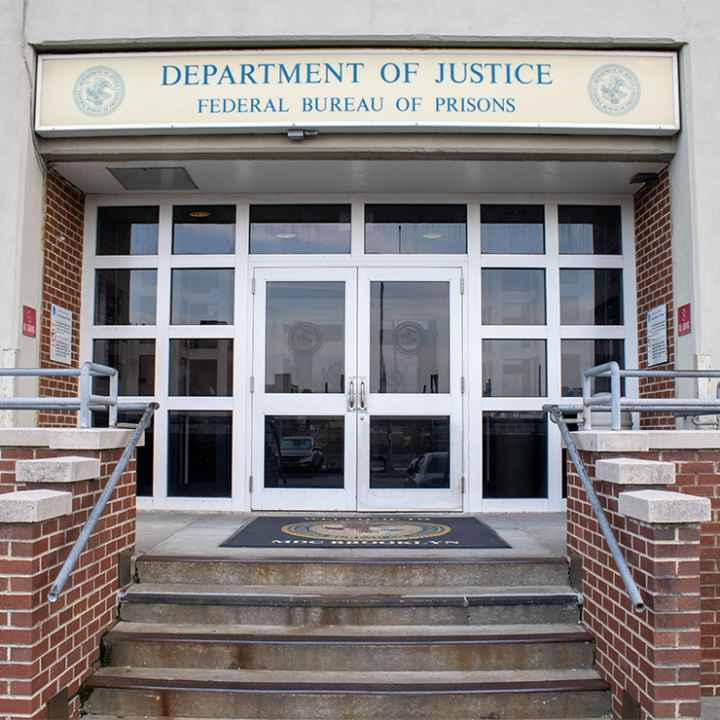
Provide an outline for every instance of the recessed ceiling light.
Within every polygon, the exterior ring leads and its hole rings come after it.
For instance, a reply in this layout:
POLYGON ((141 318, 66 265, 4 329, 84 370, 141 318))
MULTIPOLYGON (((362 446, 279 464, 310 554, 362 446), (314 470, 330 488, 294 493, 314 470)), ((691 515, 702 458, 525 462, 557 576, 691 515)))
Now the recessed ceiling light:
POLYGON ((296 234, 294 233, 279 233, 275 236, 279 239, 292 239, 296 238, 296 234))
POLYGON ((205 218, 210 217, 211 213, 208 211, 200 210, 196 210, 189 213, 190 217, 197 218, 205 218))
POLYGON ((443 236, 442 234, 436 233, 426 233, 422 235, 423 239, 433 240, 437 240, 442 238, 443 236))

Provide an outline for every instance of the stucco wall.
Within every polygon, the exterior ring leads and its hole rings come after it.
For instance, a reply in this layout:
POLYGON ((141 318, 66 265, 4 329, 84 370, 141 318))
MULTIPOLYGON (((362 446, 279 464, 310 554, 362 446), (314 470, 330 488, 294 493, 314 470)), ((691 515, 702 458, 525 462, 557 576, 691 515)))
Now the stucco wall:
MULTIPOLYGON (((716 0, 608 0, 602 4, 589 0, 553 0, 544 4, 528 0, 507 0, 501 3, 466 0, 396 0, 392 2, 369 0, 339 6, 330 0, 311 0, 300 5, 289 0, 262 3, 246 0, 215 0, 211 3, 188 4, 180 0, 127 0, 121 3, 107 0, 26 0, 24 24, 21 11, 24 4, 15 0, 0 0, 0 81, 7 92, 26 100, 27 76, 20 61, 19 44, 23 35, 28 43, 46 49, 62 47, 93 49, 111 48, 229 46, 348 44, 498 44, 662 47, 682 44, 681 59, 683 126, 672 171, 675 306, 693 302, 693 334, 677 339, 677 367, 693 367, 696 354, 711 355, 714 367, 720 366, 720 318, 714 307, 716 269, 720 263, 720 246, 714 234, 720 218, 720 174, 716 172, 720 155, 717 119, 720 114, 720 74, 716 71, 720 14, 716 0)), ((28 147, 27 122, 21 102, 15 110, 0 110, 0 129, 17 138, 0 181, 0 203, 17 217, 29 203, 18 196, 19 179, 31 178, 25 193, 35 194, 40 178, 28 147)), ((0 303, 4 308, 9 289, 4 282, 0 287, 0 303)), ((26 242, 39 242, 40 228, 26 235, 26 242)))

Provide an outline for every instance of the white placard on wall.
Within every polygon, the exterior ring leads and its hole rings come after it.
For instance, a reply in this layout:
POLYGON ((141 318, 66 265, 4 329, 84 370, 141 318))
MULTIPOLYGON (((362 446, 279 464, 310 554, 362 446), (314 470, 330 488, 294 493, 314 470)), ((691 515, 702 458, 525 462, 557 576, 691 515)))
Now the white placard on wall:
POLYGON ((51 304, 50 333, 50 361, 67 365, 72 365, 72 335, 73 313, 67 309, 54 304, 51 304))
POLYGON ((667 307, 664 303, 650 309, 646 315, 647 339, 648 346, 647 357, 648 355, 647 363, 648 367, 663 364, 668 361, 667 324, 667 307))

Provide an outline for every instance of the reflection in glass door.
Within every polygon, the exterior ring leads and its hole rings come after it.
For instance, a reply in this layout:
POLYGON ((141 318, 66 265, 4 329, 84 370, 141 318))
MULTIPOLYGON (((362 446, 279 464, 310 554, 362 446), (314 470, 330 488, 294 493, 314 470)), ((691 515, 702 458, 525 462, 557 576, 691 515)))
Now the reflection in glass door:
POLYGON ((355 508, 355 452, 356 414, 348 400, 348 394, 354 393, 356 325, 356 290, 354 269, 304 270, 304 280, 298 280, 298 270, 258 269, 255 274, 256 293, 254 310, 253 473, 252 509, 286 509, 349 510, 355 508))
POLYGON ((461 322, 460 270, 453 269, 304 269, 301 281, 296 270, 257 269, 254 313, 253 478, 252 508, 256 509, 309 510, 460 510, 462 505, 461 322))
POLYGON ((459 269, 360 269, 358 284, 358 368, 360 395, 358 406, 358 509, 413 510, 460 510, 462 504, 461 337, 462 315, 459 269))

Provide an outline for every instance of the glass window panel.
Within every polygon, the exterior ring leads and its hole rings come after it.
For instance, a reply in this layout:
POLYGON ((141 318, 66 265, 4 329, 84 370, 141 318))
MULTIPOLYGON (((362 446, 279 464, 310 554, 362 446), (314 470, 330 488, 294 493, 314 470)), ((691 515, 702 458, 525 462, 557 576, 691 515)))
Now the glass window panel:
POLYGON ((433 281, 372 281, 371 285, 370 330, 370 393, 450 393, 450 332, 449 283, 433 281))
POLYGON ((483 412, 483 497, 488 498, 547 498, 547 416, 541 412, 483 412))
MULTIPOLYGON (((144 433, 144 444, 136 448, 136 487, 138 496, 153 496, 153 468, 154 446, 154 415, 144 433)), ((141 412, 118 410, 118 425, 134 428, 140 420, 141 412)), ((92 411, 92 427, 108 427, 108 411, 92 411)))
POLYGON ((481 245, 483 253, 544 254, 545 246, 544 205, 482 205, 481 210, 481 245))
MULTIPOLYGON (((119 390, 119 396, 153 396, 155 384, 155 339, 101 339, 93 342, 93 358, 95 362, 112 367, 118 370, 119 390)), ((93 381, 94 392, 103 395, 109 395, 109 378, 95 377, 93 381)))
POLYGON ((448 417, 400 417, 372 416, 370 420, 370 489, 395 489, 400 488, 423 489, 445 489, 450 487, 450 421, 448 417))
POLYGON ((233 384, 233 341, 229 339, 170 339, 170 373, 169 396, 231 396, 233 384))
POLYGON ((234 289, 234 269, 192 269, 173 269, 172 274, 171 311, 171 325, 233 325, 234 289))
POLYGON ((97 255, 152 255, 157 254, 158 241, 158 226, 159 210, 157 206, 139 207, 118 206, 120 207, 99 207, 97 214, 96 249, 97 255))
POLYGON ((267 283, 266 326, 266 368, 265 385, 267 393, 344 393, 345 353, 345 282, 284 282, 272 281, 267 283))
POLYGON ((487 397, 542 397, 546 395, 546 340, 499 339, 483 340, 482 350, 483 382, 483 394, 487 397))
POLYGON ((351 250, 351 205, 256 205, 250 207, 250 254, 348 254, 351 250))
MULTIPOLYGON (((562 341, 562 362, 561 366, 562 380, 562 395, 566 397, 582 397, 582 372, 592 367, 612 361, 617 361, 622 369, 624 365, 624 341, 620 339, 570 339, 562 341)), ((594 392, 610 392, 610 378, 602 378, 594 379, 594 392)), ((621 378, 622 390, 624 393, 624 378, 621 378)))
POLYGON ((344 417, 304 416, 265 416, 265 427, 264 485, 268 488, 307 488, 340 489, 344 487, 344 464, 345 450, 344 417))
POLYGON ((561 325, 621 325, 623 321, 622 269, 561 269, 560 277, 561 325))
POLYGON ((561 254, 622 254, 621 210, 619 206, 594 206, 559 206, 559 238, 561 254))
POLYGON ((544 325, 546 321, 545 292, 545 269, 482 269, 482 323, 488 325, 544 325))
POLYGON ((465 205, 435 205, 413 204, 397 205, 365 205, 365 253, 404 254, 463 254, 467 252, 466 228, 467 218, 467 210, 465 205))
POLYGON ((231 411, 168 411, 168 497, 231 497, 231 469, 232 415, 231 411))
POLYGON ((223 254, 234 253, 235 247, 235 224, 236 210, 234 205, 192 205, 188 206, 174 206, 173 211, 173 246, 172 253, 177 254, 223 254))
POLYGON ((154 325, 156 321, 156 271, 147 269, 107 269, 95 271, 95 325, 154 325))

